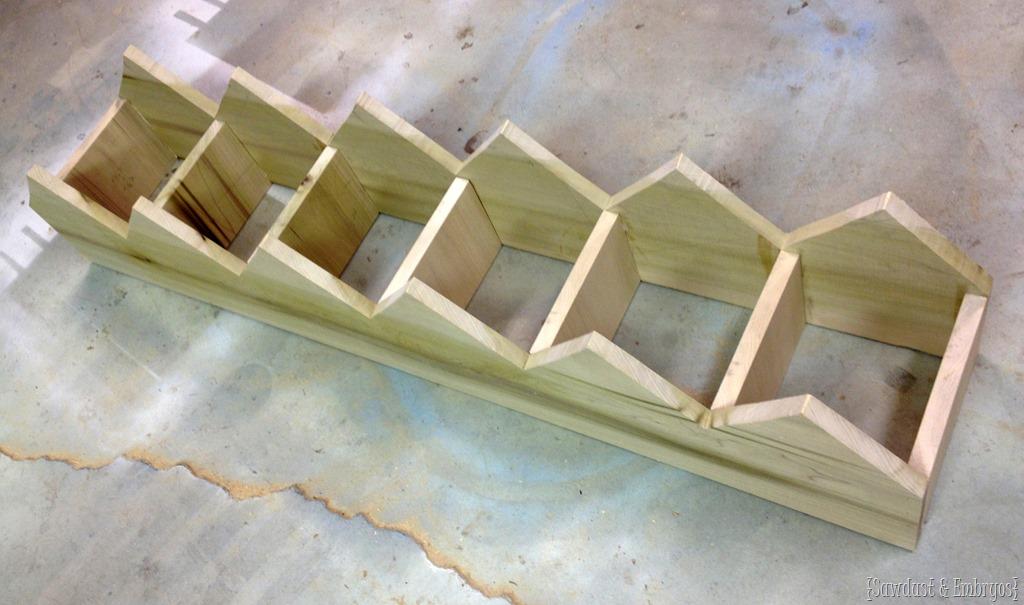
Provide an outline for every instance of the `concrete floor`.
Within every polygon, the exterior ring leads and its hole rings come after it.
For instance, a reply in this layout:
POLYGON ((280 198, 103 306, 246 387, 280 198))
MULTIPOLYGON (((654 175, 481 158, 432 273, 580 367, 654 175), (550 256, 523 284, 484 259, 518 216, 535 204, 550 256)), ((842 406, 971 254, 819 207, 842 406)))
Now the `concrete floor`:
MULTIPOLYGON (((864 600, 867 579, 954 577, 1004 580, 1023 575, 1024 341, 1024 6, 1019 2, 566 2, 222 2, 211 0, 39 2, 0 4, 0 500, 0 602, 212 602, 471 603, 503 599, 525 603, 822 602, 864 600), (116 95, 121 51, 133 43, 217 99, 235 63, 309 105, 332 127, 341 122, 360 90, 367 90, 459 156, 507 116, 605 190, 616 191, 682 151, 787 231, 891 189, 993 273, 995 285, 982 348, 918 551, 906 552, 694 476, 86 263, 28 208, 24 173, 36 162, 56 171, 116 95)), ((807 331, 785 389, 849 395, 835 406, 898 451, 912 433, 936 367, 934 359, 822 331, 807 331)), ((687 359, 685 339, 698 340, 703 359, 729 358, 736 312, 678 308, 679 330, 649 335, 643 318, 669 302, 654 292, 623 338, 687 359), (713 316, 719 333, 696 336, 685 319, 713 316)))

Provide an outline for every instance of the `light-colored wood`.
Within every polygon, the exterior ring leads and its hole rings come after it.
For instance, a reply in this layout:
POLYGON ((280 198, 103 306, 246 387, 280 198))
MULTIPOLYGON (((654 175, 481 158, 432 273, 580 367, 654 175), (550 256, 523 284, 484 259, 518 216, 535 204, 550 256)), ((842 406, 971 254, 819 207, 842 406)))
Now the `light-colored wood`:
POLYGON ((431 139, 364 92, 358 99, 351 113, 333 137, 331 145, 340 149, 381 212, 413 222, 426 223, 461 166, 461 162, 431 139))
POLYGON ((386 298, 403 288, 413 278, 418 279, 459 306, 465 308, 480 285, 500 250, 501 244, 471 184, 466 179, 456 178, 414 243, 382 296, 386 298))
POLYGON ((826 489, 877 514, 873 531, 885 530, 886 540, 912 550, 917 542, 926 483, 925 477, 810 394, 759 403, 725 408, 712 412, 712 427, 745 441, 745 448, 722 454, 735 456, 740 463, 750 465, 764 472, 780 476, 796 485, 817 489, 826 489), (785 460, 765 455, 770 448, 779 448, 786 452, 785 460))
POLYGON ((228 124, 272 182, 297 189, 330 139, 330 131, 306 113, 295 100, 257 79, 241 68, 235 68, 217 112, 217 119, 228 124))
POLYGON ((66 236, 71 236, 122 252, 127 250, 128 223, 100 204, 83 196, 80 192, 36 164, 28 171, 29 206, 41 216, 55 229, 66 236))
POLYGON ((175 154, 161 142, 145 119, 126 101, 118 100, 111 107, 65 165, 60 174, 64 181, 120 218, 128 220, 132 205, 138 197, 151 195, 172 169, 175 161, 175 154))
POLYGON ((651 174, 613 196, 608 209, 623 216, 640 276, 643 281, 751 308, 755 304, 784 238, 782 231, 747 205, 686 157, 680 155, 651 174))
POLYGON ((987 302, 985 297, 967 294, 961 304, 952 333, 941 362, 909 459, 909 465, 929 479, 929 494, 937 479, 937 470, 941 465, 976 359, 987 302))
POLYGON ((522 369, 526 362, 528 354, 502 335, 415 277, 405 283, 402 288, 380 302, 374 314, 374 319, 380 322, 379 337, 434 359, 446 359, 458 365, 487 373, 495 378, 506 377, 522 369))
POLYGON ((225 248, 229 246, 271 186, 270 182, 229 127, 220 121, 215 121, 161 190, 155 201, 156 205, 193 227, 205 237, 213 240, 225 248))
POLYGON ((592 332, 588 334, 532 354, 525 368, 532 370, 542 369, 555 372, 585 384, 597 385, 606 390, 649 403, 680 411, 689 420, 698 421, 707 409, 698 401, 665 379, 599 333, 592 332))
POLYGON ((184 158, 209 127, 217 111, 217 103, 202 94, 134 46, 129 46, 124 52, 122 77, 118 96, 128 101, 150 124, 158 138, 180 158, 184 158))
MULTIPOLYGON (((320 146, 301 177, 305 182, 247 262, 199 233, 188 215, 175 217, 170 193, 129 203, 128 222, 37 166, 29 174, 30 204, 83 254, 104 265, 628 449, 906 548, 913 548, 974 357, 991 279, 901 202, 889 195, 785 236, 683 157, 616 197, 613 208, 602 214, 610 199, 509 124, 466 162, 477 179, 500 193, 490 204, 478 184, 456 179, 383 299, 377 305, 339 279, 323 259, 334 233, 349 228, 317 213, 298 219, 312 199, 350 197, 362 213, 373 198, 359 187, 358 174, 335 149, 323 150, 324 132, 309 135, 320 146), (767 401, 777 389, 802 324, 815 303, 821 317, 862 334, 866 330, 925 340, 932 350, 946 335, 945 358, 910 461, 906 463, 811 395, 767 401), (666 285, 755 308, 712 411, 608 340, 645 270, 637 249, 644 244, 630 220, 652 235, 666 285), (551 343, 530 354, 462 308, 505 235, 493 216, 504 212, 503 224, 523 249, 565 259, 580 255, 547 330, 551 343), (696 249, 688 256, 671 257, 667 247, 675 240, 696 249), (318 253, 298 253, 305 232, 317 241, 318 253), (880 279, 880 301, 867 295, 874 279, 880 279), (899 280, 906 280, 908 297, 898 296, 899 280), (947 304, 957 322, 948 326, 947 304), (812 273, 818 290, 809 292, 812 273)), ((175 173, 165 191, 176 192, 228 126, 213 124, 175 173)), ((291 105, 271 90, 259 90, 254 105, 270 107, 266 136, 280 126, 280 117, 309 134, 319 126, 290 119, 291 105)), ((429 154, 430 145, 391 123, 390 128, 420 152, 429 154)), ((372 211, 360 215, 351 243, 370 220, 372 211)), ((259 109, 245 117, 253 129, 260 129, 259 109)))
POLYGON ((799 255, 782 250, 777 258, 764 288, 755 306, 712 405, 712 409, 772 399, 776 396, 787 371, 805 325, 805 316, 799 255))
POLYGON ((378 215, 378 210, 341 153, 333 147, 326 147, 303 182, 269 231, 282 242, 300 253, 335 277, 342 273, 378 215))
MULTIPOLYGON (((612 393, 600 397, 601 391, 575 380, 556 384, 561 391, 543 383, 548 377, 526 372, 526 381, 516 374, 515 365, 501 358, 481 365, 479 358, 489 355, 487 348, 476 350, 473 339, 452 359, 440 354, 437 347, 427 347, 428 356, 403 342, 398 344, 379 336, 367 336, 319 318, 281 309, 273 304, 133 257, 82 241, 75 243, 96 262, 307 337, 374 360, 639 453, 804 512, 912 549, 918 524, 912 518, 915 494, 832 443, 826 451, 845 455, 840 463, 830 457, 777 441, 735 431, 715 430, 681 417, 679 412, 664 406, 635 404, 612 393), (859 483, 868 480, 885 488, 881 499, 872 491, 868 500, 856 497, 859 483)), ((412 336, 419 345, 427 342, 435 335, 423 319, 432 315, 412 305, 413 310, 399 314, 417 333, 412 336)), ((800 420, 791 429, 781 424, 770 432, 806 432, 828 443, 837 440, 800 420)), ((732 407, 730 411, 756 410, 756 405, 732 407)), ((401 323, 395 323, 394 334, 402 335, 401 323)), ((775 413, 771 420, 786 414, 775 413)))
POLYGON ((573 267, 542 327, 530 351, 536 352, 594 331, 612 339, 640 283, 640 279, 620 217, 606 210, 602 214, 573 267))
POLYGON ((571 262, 576 259, 608 200, 608 195, 573 170, 510 122, 506 123, 465 161, 458 175, 471 181, 503 244, 518 249, 571 262))
POLYGON ((193 226, 182 221, 146 198, 141 198, 135 203, 129 224, 128 242, 138 257, 147 259, 150 263, 170 267, 196 278, 233 289, 237 287, 238 279, 247 264, 215 242, 201 235, 193 226))
POLYGON ((807 322, 872 339, 937 355, 943 355, 964 293, 987 296, 991 289, 991 279, 986 272, 892 193, 887 193, 845 211, 795 230, 788 236, 785 248, 801 255, 807 322))

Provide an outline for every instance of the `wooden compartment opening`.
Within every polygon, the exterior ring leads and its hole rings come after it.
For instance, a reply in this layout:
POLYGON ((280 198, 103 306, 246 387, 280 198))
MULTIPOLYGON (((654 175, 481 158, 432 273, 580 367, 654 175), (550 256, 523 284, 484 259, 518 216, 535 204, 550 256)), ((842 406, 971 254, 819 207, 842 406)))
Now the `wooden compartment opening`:
POLYGON ((637 383, 645 383, 651 392, 660 392, 662 401, 676 402, 685 399, 696 401, 702 409, 710 405, 750 314, 750 309, 647 282, 640 277, 624 222, 618 214, 606 211, 601 216, 531 349, 541 359, 558 356, 553 348, 595 333, 603 337, 601 348, 619 357, 628 359, 637 383))
POLYGON ((89 200, 98 204, 124 221, 129 221, 132 207, 138 198, 152 196, 173 170, 177 160, 174 152, 161 142, 148 121, 127 101, 119 99, 110 108, 68 161, 59 174, 60 179, 77 190, 89 200))
POLYGON ((215 243, 244 261, 248 259, 275 221, 293 191, 285 186, 274 184, 258 165, 230 127, 222 122, 214 121, 156 196, 155 204, 193 228, 205 238, 215 243))
POLYGON ((385 299, 399 292, 413 277, 424 283, 525 351, 533 341, 572 266, 565 261, 507 246, 502 241, 471 182, 456 177, 384 293, 385 299))
POLYGON ((341 151, 333 147, 326 147, 284 210, 271 234, 331 275, 358 291, 371 301, 380 299, 424 225, 383 213, 368 194, 341 151))
POLYGON ((964 297, 943 357, 807 324, 799 254, 783 251, 778 257, 713 405, 714 409, 810 394, 907 463, 915 450, 921 459, 917 466, 927 478, 946 428, 945 423, 960 377, 976 344, 986 298, 969 294, 964 297))

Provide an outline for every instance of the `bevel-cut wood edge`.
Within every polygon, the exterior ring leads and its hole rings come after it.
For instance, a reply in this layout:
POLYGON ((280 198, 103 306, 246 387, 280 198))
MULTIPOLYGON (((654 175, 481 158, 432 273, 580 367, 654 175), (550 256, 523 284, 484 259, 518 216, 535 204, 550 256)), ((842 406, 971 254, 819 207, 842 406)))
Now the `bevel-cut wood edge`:
POLYGON ((483 280, 501 248, 501 243, 474 189, 468 180, 456 177, 400 265, 381 298, 386 299, 415 277, 459 306, 465 308, 483 280))
POLYGON ((279 240, 265 238, 251 257, 241 277, 242 284, 251 284, 250 290, 260 290, 266 294, 260 298, 270 301, 278 300, 289 307, 300 311, 309 312, 310 302, 315 302, 319 315, 353 329, 368 331, 361 321, 358 327, 347 321, 353 311, 368 322, 375 309, 375 304, 360 292, 325 270, 279 240), (286 300, 281 300, 279 288, 283 286, 290 289, 294 294, 286 300))
POLYGON ((196 229, 159 207, 146 198, 140 198, 135 204, 129 224, 128 240, 151 261, 163 266, 170 267, 198 278, 232 287, 236 286, 238 278, 246 268, 246 263, 232 254, 215 242, 204 237, 196 229))
POLYGON ((75 189, 40 166, 35 165, 27 173, 29 192, 29 206, 46 221, 49 225, 62 234, 74 236, 101 246, 127 251, 128 222, 114 214, 98 203, 85 197, 75 189))
POLYGON ((299 101, 257 78, 241 67, 236 67, 231 74, 228 87, 225 95, 231 94, 233 90, 232 85, 238 86, 247 93, 257 97, 263 102, 274 109, 287 119, 314 137, 325 146, 329 144, 333 134, 330 129, 321 123, 311 115, 312 110, 299 101))
POLYGON ((461 162, 429 137, 364 92, 359 97, 349 115, 334 134, 331 145, 340 149, 381 211, 387 214, 422 224, 428 220, 461 166, 461 162))
POLYGON ((190 85, 184 80, 147 55, 145 52, 133 45, 129 45, 123 53, 123 59, 126 63, 150 76, 155 81, 167 87, 169 92, 179 96, 184 101, 192 105, 199 111, 209 116, 211 120, 215 117, 218 106, 216 102, 190 85))
POLYGON ((683 155, 679 155, 613 196, 608 210, 617 213, 624 219, 641 280, 646 282, 752 309, 758 298, 784 239, 783 232, 683 155))
MULTIPOLYGON (((424 283, 413 277, 403 287, 378 303, 373 315, 374 319, 392 319, 398 314, 414 308, 407 304, 414 301, 416 308, 413 313, 428 320, 433 320, 432 327, 438 329, 445 337, 455 341, 470 344, 479 350, 492 354, 504 363, 521 370, 526 364, 529 355, 510 340, 424 283), (420 310, 428 311, 430 316, 423 316, 420 310)), ((444 343, 438 342, 432 345, 433 354, 443 357, 446 352, 444 343)))
POLYGON ((488 147, 494 144, 498 139, 503 138, 519 149, 526 155, 599 209, 604 210, 609 206, 610 195, 571 167, 509 120, 505 120, 499 129, 486 139, 460 166, 460 170, 471 163, 473 159, 485 153, 488 147))
POLYGON ((611 196, 607 207, 610 211, 619 212, 629 199, 641 191, 661 181, 674 171, 682 175, 695 186, 778 249, 782 248, 786 239, 785 233, 778 227, 743 201, 730 190, 701 168, 684 154, 681 153, 654 171, 611 196))
POLYGON ((848 452, 859 466, 878 472, 912 496, 923 499, 926 488, 926 477, 825 404, 810 394, 718 409, 711 412, 711 427, 720 430, 747 430, 782 420, 801 418, 834 441, 835 449, 825 452, 798 441, 778 442, 788 447, 813 451, 817 454, 840 459, 843 451, 848 452))
MULTIPOLYGON (((456 157, 426 134, 421 131, 366 92, 362 92, 357 99, 353 111, 360 110, 368 117, 390 130, 420 151, 428 158, 453 176, 457 173, 462 164, 456 157)), ((340 134, 340 128, 331 139, 333 146, 338 147, 336 143, 340 134)))
POLYGON ((925 510, 937 480, 944 456, 976 361, 988 299, 982 296, 967 294, 962 301, 949 343, 943 356, 909 458, 909 465, 928 478, 928 495, 926 499, 925 510))
POLYGON ((213 120, 218 108, 217 103, 191 86, 181 78, 158 63, 135 46, 128 46, 123 55, 123 69, 118 96, 131 102, 149 121, 162 139, 179 157, 184 157, 213 120), (156 107, 161 104, 167 107, 156 107), (159 96, 165 97, 158 101, 159 96))
POLYGON ((596 331, 531 354, 526 365, 527 370, 544 368, 567 376, 583 382, 600 386, 604 389, 653 404, 679 411, 689 420, 699 421, 708 408, 674 385, 607 338, 596 331))
POLYGON ((783 381, 805 325, 804 298, 801 279, 799 254, 781 251, 749 319, 710 409, 773 399, 783 381))
POLYGON ((958 247, 940 233, 903 200, 890 191, 883 194, 860 203, 848 209, 805 225, 789 233, 786 237, 784 248, 788 250, 798 249, 800 245, 861 219, 879 212, 885 212, 912 234, 948 265, 951 271, 959 275, 977 291, 971 293, 987 296, 991 293, 992 278, 983 268, 972 260, 958 247))
POLYGON ((594 331, 612 339, 641 281, 619 215, 604 210, 572 268, 541 328, 531 348, 531 354, 563 342, 594 331))

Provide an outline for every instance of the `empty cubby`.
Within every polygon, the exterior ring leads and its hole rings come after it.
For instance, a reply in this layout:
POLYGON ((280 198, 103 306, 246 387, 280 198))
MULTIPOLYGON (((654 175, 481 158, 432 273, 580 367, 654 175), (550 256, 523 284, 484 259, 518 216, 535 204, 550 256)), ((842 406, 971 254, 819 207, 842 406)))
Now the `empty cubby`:
POLYGON ((219 121, 214 121, 159 192, 155 200, 156 205, 193 228, 205 238, 214 242, 243 260, 247 260, 283 208, 292 191, 286 187, 273 184, 229 126, 219 121))
POLYGON ((384 297, 400 292, 410 279, 417 278, 522 349, 527 350, 539 330, 571 267, 569 262, 514 248, 504 243, 471 181, 456 177, 393 279, 384 297))
POLYGON ((326 147, 281 215, 273 232, 278 239, 333 276, 341 280, 371 300, 378 300, 422 228, 420 224, 383 213, 368 194, 343 154, 336 148, 326 147))
POLYGON ((148 121, 127 101, 119 99, 110 108, 62 169, 59 175, 62 180, 91 200, 125 221, 129 219, 132 207, 139 197, 153 195, 174 168, 177 159, 173 151, 161 142, 148 121))
POLYGON ((933 418, 928 424, 937 423, 939 433, 944 432, 943 408, 951 397, 947 387, 941 385, 943 373, 947 381, 960 375, 967 366, 970 348, 976 346, 978 325, 984 308, 984 298, 969 295, 962 298, 956 321, 947 335, 948 341, 945 354, 941 357, 909 348, 885 343, 806 323, 806 305, 800 255, 785 251, 780 253, 767 283, 756 305, 713 407, 717 409, 762 402, 791 396, 812 395, 902 460, 909 461, 922 433, 935 432, 935 428, 923 428, 924 419, 930 408, 933 418))

